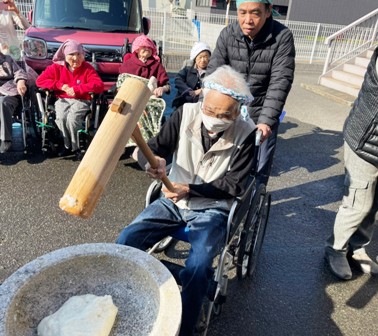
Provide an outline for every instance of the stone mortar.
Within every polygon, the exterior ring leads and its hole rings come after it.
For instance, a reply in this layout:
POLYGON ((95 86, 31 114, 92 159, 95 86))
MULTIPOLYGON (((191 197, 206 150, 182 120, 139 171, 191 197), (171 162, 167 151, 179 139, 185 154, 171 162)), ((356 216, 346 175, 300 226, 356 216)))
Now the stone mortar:
POLYGON ((95 243, 72 246, 51 252, 36 259, 22 267, 9 277, 0 287, 0 336, 37 336, 37 324, 45 317, 55 312, 73 295, 93 294, 101 296, 111 294, 114 304, 119 308, 116 320, 110 335, 115 336, 137 335, 172 336, 178 334, 181 320, 181 303, 180 292, 172 275, 160 262, 150 255, 134 248, 115 244, 103 243, 95 243))

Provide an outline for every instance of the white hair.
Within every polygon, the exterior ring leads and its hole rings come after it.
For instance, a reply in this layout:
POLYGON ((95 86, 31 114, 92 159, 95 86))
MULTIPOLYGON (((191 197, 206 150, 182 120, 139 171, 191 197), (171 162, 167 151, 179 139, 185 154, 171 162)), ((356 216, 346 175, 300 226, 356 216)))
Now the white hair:
MULTIPOLYGON (((221 86, 227 89, 232 91, 238 95, 242 96, 246 96, 252 100, 253 98, 248 85, 242 74, 241 74, 228 65, 223 65, 215 70, 213 73, 208 76, 206 76, 203 82, 206 83, 213 83, 221 86)), ((203 92, 204 98, 211 89, 207 87, 204 87, 203 92)))

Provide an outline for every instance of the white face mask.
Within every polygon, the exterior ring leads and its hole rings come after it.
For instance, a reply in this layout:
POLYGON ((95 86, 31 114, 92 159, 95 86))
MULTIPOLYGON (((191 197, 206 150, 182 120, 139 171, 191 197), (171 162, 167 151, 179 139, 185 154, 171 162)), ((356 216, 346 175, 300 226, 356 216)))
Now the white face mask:
POLYGON ((208 116, 202 112, 201 111, 202 120, 204 125, 207 130, 211 132, 218 133, 222 132, 229 128, 234 121, 235 120, 226 120, 208 116))

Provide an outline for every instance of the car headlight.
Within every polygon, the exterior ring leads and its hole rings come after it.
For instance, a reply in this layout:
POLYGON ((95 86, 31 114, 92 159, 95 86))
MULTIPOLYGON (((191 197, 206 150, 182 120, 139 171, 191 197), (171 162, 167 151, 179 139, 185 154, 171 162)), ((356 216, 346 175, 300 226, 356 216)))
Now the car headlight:
POLYGON ((36 59, 46 59, 47 57, 47 46, 45 41, 40 39, 28 37, 25 37, 23 42, 23 46, 25 54, 28 57, 36 59))

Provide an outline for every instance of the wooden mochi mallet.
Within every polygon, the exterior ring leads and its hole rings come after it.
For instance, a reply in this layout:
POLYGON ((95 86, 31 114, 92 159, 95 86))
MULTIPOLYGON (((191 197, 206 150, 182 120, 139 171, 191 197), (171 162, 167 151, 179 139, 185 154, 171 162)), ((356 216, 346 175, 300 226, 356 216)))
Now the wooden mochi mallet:
MULTIPOLYGON (((132 138, 152 168, 157 168, 159 164, 158 161, 145 141, 138 126, 136 126, 132 134, 132 138)), ((164 176, 160 179, 169 191, 174 192, 174 187, 171 182, 167 176, 164 176)))
POLYGON ((127 78, 122 85, 113 101, 88 149, 78 167, 71 181, 59 203, 61 209, 70 214, 86 218, 90 217, 123 152, 128 141, 135 128, 142 113, 145 108, 151 93, 148 87, 140 80, 133 78, 127 78))

